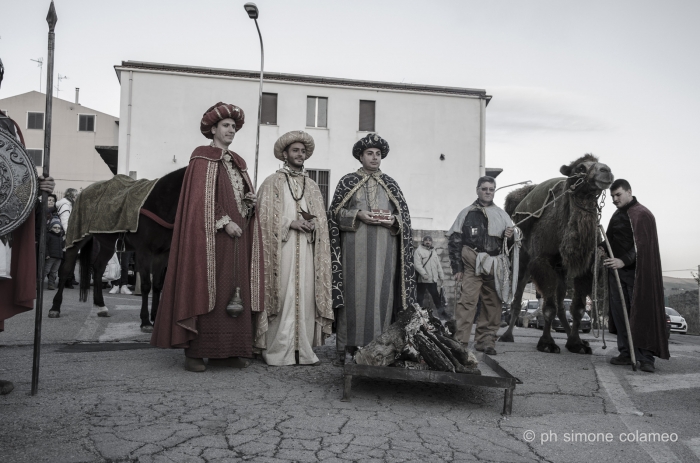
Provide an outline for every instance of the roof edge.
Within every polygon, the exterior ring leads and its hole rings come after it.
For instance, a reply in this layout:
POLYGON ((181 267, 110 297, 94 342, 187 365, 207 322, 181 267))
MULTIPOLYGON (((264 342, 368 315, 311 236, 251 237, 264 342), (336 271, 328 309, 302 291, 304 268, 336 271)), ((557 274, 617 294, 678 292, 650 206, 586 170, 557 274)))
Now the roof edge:
MULTIPOLYGON (((371 81, 326 77, 290 74, 284 73, 264 72, 264 80, 269 81, 294 82, 327 85, 388 90, 399 90, 403 91, 476 96, 487 100, 487 105, 491 98, 484 89, 478 89, 411 84, 371 81)), ((133 61, 122 61, 121 66, 116 65, 115 70, 119 78, 119 71, 123 69, 144 70, 151 70, 206 75, 226 76, 249 79, 259 80, 261 74, 257 71, 252 71, 202 67, 133 61)))

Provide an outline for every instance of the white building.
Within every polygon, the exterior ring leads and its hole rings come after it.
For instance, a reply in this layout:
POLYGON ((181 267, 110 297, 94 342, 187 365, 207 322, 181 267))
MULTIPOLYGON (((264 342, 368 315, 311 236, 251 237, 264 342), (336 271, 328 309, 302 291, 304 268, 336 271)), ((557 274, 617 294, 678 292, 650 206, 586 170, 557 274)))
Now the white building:
MULTIPOLYGON (((476 180, 486 172, 484 143, 485 109, 491 97, 483 90, 377 82, 272 73, 264 73, 263 124, 260 130, 258 185, 281 165, 273 155, 273 144, 283 134, 292 130, 305 130, 314 137, 317 149, 305 165, 331 198, 339 177, 360 168, 351 153, 354 143, 368 133, 377 132, 389 142, 390 152, 382 164, 382 170, 397 181, 403 190, 410 209, 413 227, 417 230, 448 230, 460 210, 475 199, 476 180)), ((246 112, 246 122, 231 147, 246 160, 253 177, 259 92, 259 73, 255 72, 126 61, 115 67, 121 85, 118 172, 140 178, 155 178, 186 165, 194 148, 209 142, 199 133, 199 122, 206 109, 220 101, 237 105, 246 112)))
MULTIPOLYGON (((55 191, 60 198, 67 188, 82 189, 97 181, 110 179, 116 172, 117 139, 119 131, 119 118, 80 105, 78 99, 78 89, 76 89, 75 100, 69 101, 53 97, 52 108, 51 154, 50 173, 57 183, 55 191)), ((43 159, 46 94, 35 91, 25 93, 0 100, 0 109, 17 122, 23 134, 28 152, 41 172, 43 159)))

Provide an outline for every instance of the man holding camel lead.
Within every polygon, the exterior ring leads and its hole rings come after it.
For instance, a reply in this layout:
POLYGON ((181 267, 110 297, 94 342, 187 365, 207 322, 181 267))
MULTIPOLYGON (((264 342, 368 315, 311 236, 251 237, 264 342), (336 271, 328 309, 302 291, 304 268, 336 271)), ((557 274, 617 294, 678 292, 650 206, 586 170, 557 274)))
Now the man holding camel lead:
POLYGON ((501 302, 496 289, 494 271, 488 272, 483 263, 488 261, 489 257, 497 256, 501 253, 504 238, 511 238, 514 233, 513 222, 506 212, 493 203, 496 185, 495 178, 484 176, 477 180, 477 200, 461 211, 447 234, 449 255, 454 278, 461 283, 461 295, 455 307, 456 330, 455 339, 466 346, 469 341, 479 298, 481 296, 482 306, 475 333, 475 349, 490 355, 496 355, 495 342, 501 318, 501 302))

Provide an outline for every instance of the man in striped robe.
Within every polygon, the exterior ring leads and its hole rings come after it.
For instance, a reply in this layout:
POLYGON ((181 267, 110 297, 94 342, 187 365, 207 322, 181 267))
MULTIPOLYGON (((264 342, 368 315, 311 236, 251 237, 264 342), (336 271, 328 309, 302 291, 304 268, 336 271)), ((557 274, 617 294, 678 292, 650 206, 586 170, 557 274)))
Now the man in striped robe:
POLYGON ((336 345, 340 364, 344 363, 346 351, 352 353, 358 348, 368 344, 391 324, 394 314, 406 308, 415 301, 415 286, 412 235, 409 211, 404 197, 397 183, 379 169, 381 162, 389 153, 389 144, 376 134, 369 134, 354 145, 352 154, 363 165, 360 169, 341 178, 335 192, 329 212, 329 228, 331 239, 333 290, 333 306, 336 311, 337 335, 336 345))

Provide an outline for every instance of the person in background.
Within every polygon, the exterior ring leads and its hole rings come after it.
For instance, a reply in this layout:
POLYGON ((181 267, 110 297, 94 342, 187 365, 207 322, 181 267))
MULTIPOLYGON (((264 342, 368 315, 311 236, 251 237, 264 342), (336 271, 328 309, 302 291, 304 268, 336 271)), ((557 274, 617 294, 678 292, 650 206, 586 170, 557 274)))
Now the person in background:
POLYGON ((414 254, 414 266, 418 275, 417 284, 417 301, 422 307, 426 291, 431 295, 436 308, 440 308, 441 304, 440 295, 438 289, 438 282, 442 282, 445 278, 444 272, 440 263, 440 259, 433 247, 432 236, 425 236, 421 244, 416 250, 414 254))
MULTIPOLYGON (((64 194, 64 198, 60 200, 56 203, 57 214, 61 222, 64 233, 68 228, 68 221, 72 211, 73 205, 78 194, 78 190, 69 187, 64 194)), ((71 275, 65 284, 65 288, 72 289, 74 288, 74 284, 77 284, 75 277, 71 275)))
POLYGON ((117 294, 119 293, 129 295, 133 294, 131 290, 128 287, 128 276, 129 264, 134 254, 132 250, 118 253, 118 257, 120 261, 121 267, 121 275, 120 280, 114 283, 112 289, 108 292, 111 294, 117 294))
POLYGON ((64 236, 64 232, 61 226, 61 222, 58 218, 54 218, 51 222, 46 237, 46 257, 44 267, 43 277, 48 277, 48 290, 55 290, 57 281, 57 273, 63 258, 64 236))

